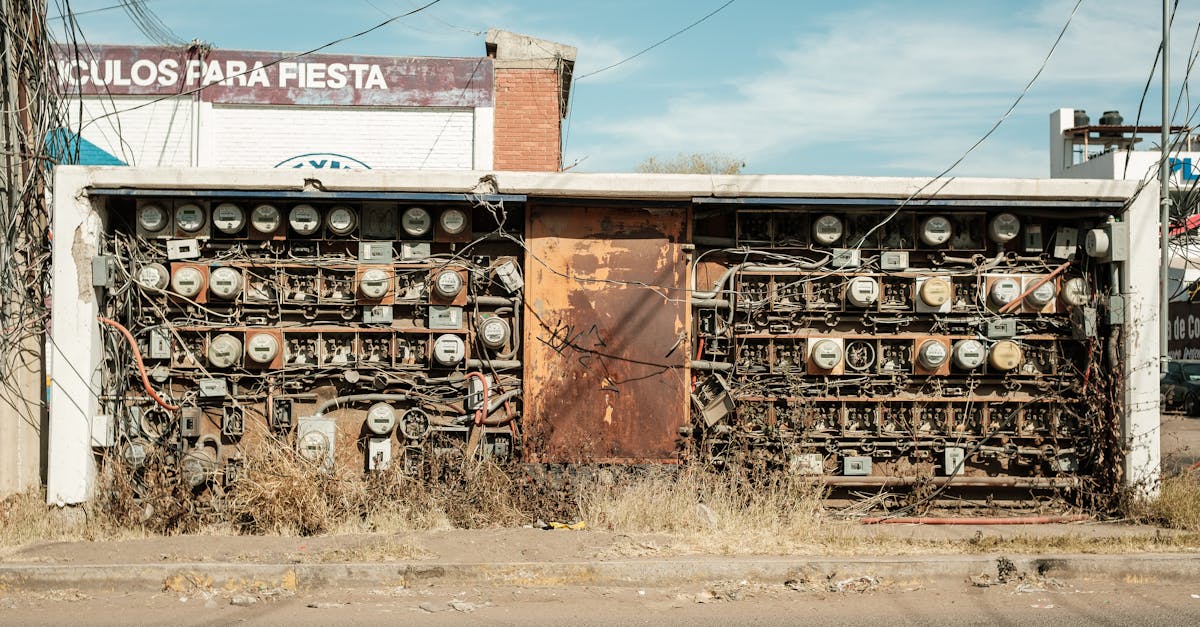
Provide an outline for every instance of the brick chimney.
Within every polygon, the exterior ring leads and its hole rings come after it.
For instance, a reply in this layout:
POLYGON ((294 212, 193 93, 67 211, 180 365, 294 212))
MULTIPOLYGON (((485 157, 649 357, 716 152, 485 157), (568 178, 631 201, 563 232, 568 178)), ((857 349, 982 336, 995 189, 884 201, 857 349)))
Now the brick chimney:
POLYGON ((494 168, 498 170, 537 171, 560 171, 562 164, 561 159, 562 121, 567 114, 569 92, 577 48, 498 29, 489 29, 485 39, 487 55, 495 60, 494 168))

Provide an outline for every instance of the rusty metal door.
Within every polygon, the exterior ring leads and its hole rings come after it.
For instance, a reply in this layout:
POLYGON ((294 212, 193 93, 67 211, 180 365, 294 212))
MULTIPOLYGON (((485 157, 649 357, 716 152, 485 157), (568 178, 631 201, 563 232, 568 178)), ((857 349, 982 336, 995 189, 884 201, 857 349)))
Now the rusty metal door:
POLYGON ((580 201, 573 203, 529 203, 527 217, 525 357, 526 444, 532 460, 544 462, 632 462, 674 460, 679 427, 686 423, 688 407, 687 380, 689 311, 685 292, 687 265, 681 245, 687 232, 688 205, 625 205, 580 201))

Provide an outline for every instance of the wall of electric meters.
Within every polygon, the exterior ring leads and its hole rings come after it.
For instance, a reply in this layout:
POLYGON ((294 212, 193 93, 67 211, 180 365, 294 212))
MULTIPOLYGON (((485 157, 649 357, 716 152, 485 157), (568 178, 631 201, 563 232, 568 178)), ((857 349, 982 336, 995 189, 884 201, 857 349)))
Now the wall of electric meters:
POLYGON ((1107 341, 1123 321, 1122 298, 1113 291, 1113 262, 1128 258, 1127 227, 1099 211, 1017 204, 997 207, 957 206, 948 201, 940 207, 800 204, 697 208, 696 228, 692 454, 717 465, 755 464, 818 476, 838 485, 899 485, 956 480, 956 485, 1065 488, 1085 486, 1089 479, 1111 481, 1119 470, 1119 354, 1107 341))
POLYGON ((416 474, 435 463, 469 454, 508 459, 519 450, 522 378, 520 348, 523 287, 521 246, 501 233, 522 233, 523 208, 498 198, 419 194, 407 199, 351 200, 230 195, 224 196, 98 196, 108 218, 99 252, 92 262, 94 285, 103 288, 100 313, 111 330, 103 335, 101 417, 110 420, 114 448, 135 468, 152 455, 166 455, 194 488, 235 479, 246 446, 254 439, 275 438, 325 469, 337 463, 371 470, 394 466, 416 474), (121 335, 124 330, 136 341, 137 353, 121 335))
MULTIPOLYGON (((683 457, 717 466, 754 465, 821 477, 836 485, 905 485, 955 478, 959 485, 1050 488, 1120 485, 1122 299, 1113 287, 1117 268, 1129 256, 1127 224, 1113 219, 1121 203, 892 204, 771 201, 723 204, 715 200, 693 206, 694 251, 688 271, 692 309, 691 410, 678 411, 683 457)), ((107 221, 92 268, 103 323, 99 420, 111 447, 135 467, 164 454, 194 487, 234 480, 247 445, 257 440, 294 448, 320 467, 397 468, 417 475, 469 455, 519 460, 522 447, 525 198, 452 194, 347 194, 151 193, 96 195, 107 221)))

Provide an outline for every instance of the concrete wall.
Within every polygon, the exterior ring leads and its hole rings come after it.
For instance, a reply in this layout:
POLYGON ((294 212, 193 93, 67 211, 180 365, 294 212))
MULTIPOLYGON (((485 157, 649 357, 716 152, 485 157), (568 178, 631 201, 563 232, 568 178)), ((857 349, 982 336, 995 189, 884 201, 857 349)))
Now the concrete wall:
MULTIPOLYGON (((100 336, 90 262, 105 218, 88 200, 88 188, 197 189, 302 191, 315 173, 288 170, 144 169, 63 167, 56 170, 54 214, 58 244, 54 252, 53 340, 61 349, 52 362, 52 392, 48 498, 51 503, 80 503, 89 497, 95 470, 91 441, 99 378, 100 336)), ((666 200, 688 201, 697 197, 905 198, 924 185, 925 179, 845 177, 574 174, 493 171, 381 172, 330 171, 318 174, 322 189, 332 191, 357 190, 474 193, 485 176, 496 182, 495 192, 539 198, 666 200)), ((1119 265, 1122 292, 1127 302, 1127 322, 1114 347, 1124 355, 1125 379, 1122 435, 1127 445, 1125 482, 1151 494, 1157 485, 1159 464, 1158 323, 1157 256, 1133 255, 1130 262, 1119 265)), ((1155 247, 1157 199, 1152 192, 1138 195, 1135 181, 955 179, 939 192, 938 198, 1035 200, 1042 199, 1132 201, 1123 219, 1131 224, 1132 250, 1155 247)))

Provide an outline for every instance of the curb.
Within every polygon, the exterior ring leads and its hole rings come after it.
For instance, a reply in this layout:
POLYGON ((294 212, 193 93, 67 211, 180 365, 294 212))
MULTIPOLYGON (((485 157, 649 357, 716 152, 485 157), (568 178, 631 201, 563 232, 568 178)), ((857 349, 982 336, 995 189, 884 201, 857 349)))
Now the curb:
MULTIPOLYGON (((996 574, 999 555, 977 556, 924 556, 868 558, 695 558, 691 559, 439 564, 415 562, 297 564, 219 563, 111 564, 81 565, 0 564, 0 590, 39 590, 69 588, 99 590, 184 590, 195 588, 316 590, 334 588, 364 588, 422 584, 463 584, 540 586, 607 585, 615 586, 668 585, 742 579, 765 582, 782 582, 788 579, 871 576, 882 579, 961 580, 982 574, 996 574)), ((1134 578, 1157 581, 1178 580, 1194 581, 1200 574, 1200 554, 1147 554, 1079 555, 1014 556, 1009 558, 1017 572, 1062 578, 1076 576, 1122 580, 1134 578)))

